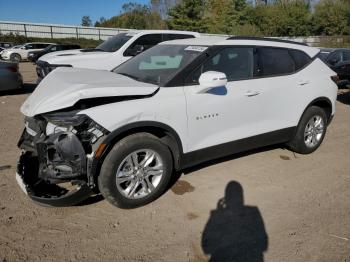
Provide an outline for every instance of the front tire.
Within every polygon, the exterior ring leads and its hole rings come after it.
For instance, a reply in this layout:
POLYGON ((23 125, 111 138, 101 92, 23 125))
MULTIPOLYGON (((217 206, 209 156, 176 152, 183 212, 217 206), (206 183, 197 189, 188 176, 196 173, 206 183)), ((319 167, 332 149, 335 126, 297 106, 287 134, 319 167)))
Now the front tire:
POLYGON ((10 59, 12 62, 16 62, 19 63, 22 59, 20 55, 16 53, 10 55, 10 59))
POLYGON ((98 182, 100 191, 107 201, 116 206, 122 208, 133 208, 145 205, 155 200, 166 190, 172 174, 173 165, 171 152, 168 147, 164 144, 156 137, 147 133, 139 133, 128 136, 116 143, 106 157, 102 165, 100 174, 98 178, 98 182))
POLYGON ((309 154, 315 151, 321 144, 325 136, 327 127, 327 116, 325 112, 322 108, 315 106, 311 106, 305 111, 300 121, 294 138, 287 144, 290 149, 295 152, 302 154, 309 154))

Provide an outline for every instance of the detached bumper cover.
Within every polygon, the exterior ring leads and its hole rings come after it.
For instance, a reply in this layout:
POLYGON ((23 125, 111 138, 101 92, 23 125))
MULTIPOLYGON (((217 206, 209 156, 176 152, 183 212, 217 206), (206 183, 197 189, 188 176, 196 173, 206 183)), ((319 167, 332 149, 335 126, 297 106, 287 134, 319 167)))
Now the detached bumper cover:
POLYGON ((75 181, 76 188, 73 190, 68 190, 64 188, 41 179, 38 176, 38 167, 39 163, 37 158, 25 153, 20 156, 17 167, 16 180, 22 190, 26 194, 34 201, 40 203, 44 205, 60 207, 74 205, 79 203, 89 197, 93 193, 87 183, 83 181, 75 181))

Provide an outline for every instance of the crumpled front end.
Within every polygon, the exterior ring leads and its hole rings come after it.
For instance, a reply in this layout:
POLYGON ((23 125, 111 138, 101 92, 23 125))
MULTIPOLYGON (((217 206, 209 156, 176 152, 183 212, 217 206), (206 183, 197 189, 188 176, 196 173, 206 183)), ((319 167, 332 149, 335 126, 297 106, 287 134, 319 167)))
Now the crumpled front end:
POLYGON ((94 153, 100 144, 104 136, 109 132, 84 115, 79 115, 73 112, 47 114, 25 119, 26 127, 18 143, 19 148, 23 150, 18 163, 16 178, 18 183, 22 189, 31 199, 42 204, 52 206, 67 206, 76 204, 82 201, 91 195, 95 186, 94 176, 91 171, 91 167, 94 159, 94 153))

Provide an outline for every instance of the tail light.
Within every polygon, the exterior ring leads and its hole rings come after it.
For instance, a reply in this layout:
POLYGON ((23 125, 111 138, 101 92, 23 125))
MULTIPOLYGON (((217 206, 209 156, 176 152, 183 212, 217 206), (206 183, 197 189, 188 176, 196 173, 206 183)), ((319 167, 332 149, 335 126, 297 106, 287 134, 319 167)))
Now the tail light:
POLYGON ((11 66, 7 67, 7 69, 8 70, 15 73, 18 72, 18 67, 16 66, 11 66))
POLYGON ((338 75, 333 75, 335 76, 331 76, 332 81, 334 81, 334 83, 339 84, 340 80, 338 75))

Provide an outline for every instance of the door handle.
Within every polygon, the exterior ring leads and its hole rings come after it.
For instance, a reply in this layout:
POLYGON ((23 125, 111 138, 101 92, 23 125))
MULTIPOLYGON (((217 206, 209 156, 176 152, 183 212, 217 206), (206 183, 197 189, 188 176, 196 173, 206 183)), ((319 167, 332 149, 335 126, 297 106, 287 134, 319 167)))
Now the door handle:
POLYGON ((309 84, 309 81, 307 80, 300 80, 298 83, 298 85, 302 86, 305 85, 309 84))
POLYGON ((261 93, 258 91, 252 91, 250 90, 248 91, 244 94, 248 97, 251 97, 259 95, 261 93))

